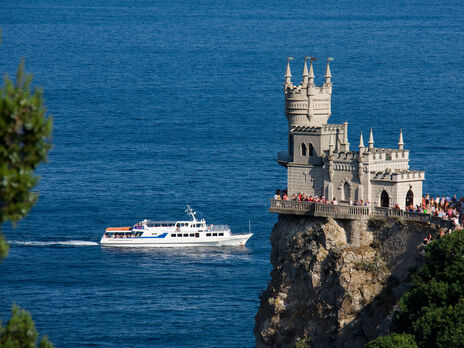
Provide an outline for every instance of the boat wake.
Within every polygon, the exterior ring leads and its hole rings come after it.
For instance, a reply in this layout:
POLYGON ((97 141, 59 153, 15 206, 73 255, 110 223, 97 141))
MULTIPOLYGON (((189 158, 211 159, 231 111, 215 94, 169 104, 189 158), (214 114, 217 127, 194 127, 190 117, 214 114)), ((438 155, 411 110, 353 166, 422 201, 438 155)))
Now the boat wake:
POLYGON ((10 241, 8 242, 12 245, 27 246, 98 246, 99 244, 95 242, 91 241, 73 240, 69 240, 67 241, 10 241))

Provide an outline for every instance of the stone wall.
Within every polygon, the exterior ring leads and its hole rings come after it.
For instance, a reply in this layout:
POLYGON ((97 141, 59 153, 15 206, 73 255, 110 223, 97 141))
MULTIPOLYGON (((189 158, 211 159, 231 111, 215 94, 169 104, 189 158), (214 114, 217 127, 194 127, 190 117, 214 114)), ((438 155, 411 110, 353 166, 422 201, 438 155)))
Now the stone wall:
POLYGON ((254 331, 257 347, 294 347, 298 341, 306 341, 310 347, 361 347, 368 341, 380 335, 388 333, 393 307, 408 288, 410 272, 416 271, 423 261, 422 250, 422 239, 430 233, 438 233, 435 227, 420 223, 384 218, 372 218, 368 220, 348 220, 287 215, 279 215, 279 222, 274 226, 271 236, 272 249, 271 260, 273 267, 270 284, 260 296, 260 307, 256 316, 254 331))

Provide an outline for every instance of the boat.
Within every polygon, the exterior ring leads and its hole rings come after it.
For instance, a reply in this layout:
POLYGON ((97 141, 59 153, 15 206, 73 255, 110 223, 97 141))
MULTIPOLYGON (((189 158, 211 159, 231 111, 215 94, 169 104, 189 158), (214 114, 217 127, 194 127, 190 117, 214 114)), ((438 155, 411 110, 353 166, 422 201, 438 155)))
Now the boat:
POLYGON ((100 241, 101 246, 122 247, 185 247, 208 246, 244 246, 253 233, 241 234, 232 234, 229 226, 225 225, 208 225, 203 218, 199 220, 196 217, 196 212, 188 205, 186 212, 192 220, 174 221, 152 221, 146 219, 138 222, 131 227, 111 227, 107 228, 100 241))

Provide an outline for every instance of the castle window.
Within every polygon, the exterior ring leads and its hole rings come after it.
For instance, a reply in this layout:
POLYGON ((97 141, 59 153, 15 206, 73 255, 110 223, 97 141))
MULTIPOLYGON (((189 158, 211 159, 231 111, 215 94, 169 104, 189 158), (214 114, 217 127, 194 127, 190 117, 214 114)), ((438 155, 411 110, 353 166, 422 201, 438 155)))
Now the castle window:
POLYGON ((308 153, 309 156, 313 156, 314 150, 314 148, 312 144, 310 142, 308 149, 309 150, 308 153))
POLYGON ((307 150, 306 144, 302 143, 301 146, 301 154, 302 156, 306 156, 307 150))

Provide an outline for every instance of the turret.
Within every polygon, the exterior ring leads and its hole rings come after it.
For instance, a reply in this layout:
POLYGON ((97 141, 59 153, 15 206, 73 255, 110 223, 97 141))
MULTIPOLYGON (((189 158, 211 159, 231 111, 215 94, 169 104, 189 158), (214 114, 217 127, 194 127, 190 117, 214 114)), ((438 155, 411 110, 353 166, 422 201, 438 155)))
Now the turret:
POLYGON ((329 149, 329 155, 332 155, 335 147, 334 134, 332 133, 330 134, 329 149))
POLYGON ((373 132, 371 127, 370 132, 370 133, 368 145, 368 149, 370 150, 374 148, 374 145, 373 132))
POLYGON ((284 83, 285 87, 292 85, 291 76, 292 78, 290 66, 289 62, 293 59, 292 57, 288 57, 287 62, 287 64, 285 76, 285 81, 284 83))
POLYGON ((305 57, 304 67, 302 77, 303 75, 302 87, 305 88, 307 87, 308 83, 308 78, 309 76, 307 66, 307 57, 305 57))
POLYGON ((325 75, 325 84, 327 85, 331 84, 331 79, 332 75, 331 74, 329 62, 333 59, 331 58, 327 58, 326 70, 325 75))
POLYGON ((402 129, 400 130, 399 143, 398 141, 399 150, 404 150, 404 146, 403 137, 402 129))
POLYGON ((349 152, 349 145, 350 145, 348 141, 348 122, 344 122, 343 125, 344 125, 344 129, 343 146, 343 151, 345 152, 349 152))
POLYGON ((310 57, 305 57, 305 61, 303 71, 303 79, 302 84, 298 86, 294 86, 292 82, 292 76, 289 62, 294 58, 288 57, 286 69, 284 86, 285 100, 285 113, 288 120, 289 129, 296 127, 319 127, 326 124, 331 114, 331 100, 332 88, 330 68, 326 74, 328 81, 321 86, 315 86, 314 81, 314 72, 312 62, 316 58, 310 57), (307 59, 310 58, 310 66, 308 72, 307 59))
POLYGON ((309 79, 309 81, 308 82, 310 86, 314 85, 314 79, 315 75, 314 74, 313 65, 312 63, 314 59, 315 58, 311 57, 310 60, 309 77, 308 75, 309 79))
POLYGON ((362 132, 361 130, 360 136, 359 147, 358 145, 359 149, 359 154, 362 155, 364 151, 365 148, 364 145, 362 132))

